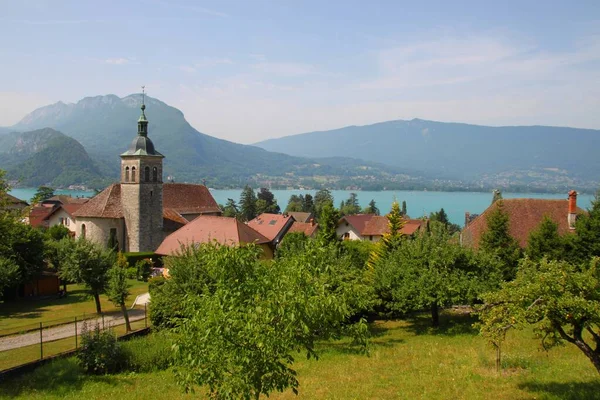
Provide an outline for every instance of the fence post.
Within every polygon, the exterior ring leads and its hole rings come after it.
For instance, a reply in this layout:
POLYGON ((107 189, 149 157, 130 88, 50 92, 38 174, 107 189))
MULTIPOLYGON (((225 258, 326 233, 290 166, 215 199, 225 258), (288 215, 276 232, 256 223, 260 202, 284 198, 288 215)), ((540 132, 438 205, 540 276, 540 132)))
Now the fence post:
POLYGON ((40 339, 40 360, 43 359, 43 346, 42 329, 42 322, 39 323, 40 339))
POLYGON ((75 317, 75 349, 79 348, 78 347, 77 329, 77 317, 75 317))
POLYGON ((144 303, 144 316, 145 328, 149 327, 147 325, 147 305, 148 304, 144 303))
POLYGON ((105 330, 104 314, 103 313, 101 314, 102 318, 102 329, 105 330))

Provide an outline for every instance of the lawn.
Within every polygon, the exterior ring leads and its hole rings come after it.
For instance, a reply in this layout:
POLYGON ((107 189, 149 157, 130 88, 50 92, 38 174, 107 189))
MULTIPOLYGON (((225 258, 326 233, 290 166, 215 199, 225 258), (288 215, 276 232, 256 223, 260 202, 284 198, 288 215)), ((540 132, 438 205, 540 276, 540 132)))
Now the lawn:
MULTIPOLYGON (((93 316, 96 310, 94 300, 85 289, 83 285, 72 284, 67 286, 67 296, 61 299, 55 297, 44 299, 25 299, 8 302, 0 302, 0 335, 16 333, 38 327, 41 321, 44 325, 65 322, 72 322, 75 317, 81 317, 85 315, 93 316)), ((148 283, 135 280, 129 280, 131 293, 128 299, 129 306, 137 296, 148 291, 148 283)), ((110 302, 106 296, 101 295, 101 305, 103 312, 114 312, 119 310, 110 302)))
MULTIPOLYGON (((428 320, 425 316, 401 321, 377 322, 372 325, 373 336, 369 356, 362 355, 346 340, 324 343, 319 346, 321 356, 319 360, 307 360, 299 353, 294 368, 299 372, 300 396, 295 396, 290 392, 272 394, 271 399, 506 399, 600 399, 600 380, 597 372, 581 352, 571 345, 546 352, 540 349, 538 340, 534 339, 531 331, 511 332, 504 348, 504 370, 498 375, 494 368, 494 351, 471 327, 472 320, 466 317, 443 315, 443 327, 437 330, 428 329, 428 320)), ((117 375, 93 377, 82 375, 73 358, 41 367, 33 373, 0 385, 0 396, 22 399, 104 399, 108 398, 131 399, 187 399, 193 396, 183 394, 175 382, 171 371, 148 373, 126 373, 117 375)))

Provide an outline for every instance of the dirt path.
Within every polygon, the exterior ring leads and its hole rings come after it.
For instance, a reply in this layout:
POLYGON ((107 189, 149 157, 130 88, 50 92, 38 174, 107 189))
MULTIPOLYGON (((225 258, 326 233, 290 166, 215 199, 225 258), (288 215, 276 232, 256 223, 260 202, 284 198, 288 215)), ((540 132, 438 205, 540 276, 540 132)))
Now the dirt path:
MULTIPOLYGON (((40 335, 39 331, 34 331, 28 333, 4 337, 0 338, 0 352, 36 344, 40 344, 40 335)), ((42 338, 43 342, 47 342, 75 336, 75 323, 66 324, 42 330, 42 338)), ((104 323, 104 327, 123 325, 125 322, 121 313, 115 313, 114 315, 104 316, 104 322, 102 317, 94 319, 87 319, 85 322, 88 327, 94 327, 97 322, 101 328, 104 323)), ((130 322, 144 319, 144 310, 133 309, 128 311, 130 322)), ((85 321, 77 321, 77 331, 79 335, 85 321)))

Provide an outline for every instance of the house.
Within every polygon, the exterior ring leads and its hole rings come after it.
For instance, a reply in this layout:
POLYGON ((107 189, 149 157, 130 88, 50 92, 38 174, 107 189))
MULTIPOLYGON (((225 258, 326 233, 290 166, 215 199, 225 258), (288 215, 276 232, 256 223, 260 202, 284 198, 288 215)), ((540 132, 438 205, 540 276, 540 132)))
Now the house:
POLYGON ((287 232, 288 232, 295 220, 292 216, 277 214, 263 213, 254 219, 248 222, 248 226, 256 231, 270 240, 271 244, 276 247, 287 232))
POLYGON ((74 213, 86 203, 90 199, 74 197, 63 195, 58 195, 45 200, 35 205, 30 211, 28 220, 30 225, 34 227, 43 227, 48 228, 57 225, 62 225, 68 228, 74 235, 76 223, 74 213))
POLYGON ((313 218, 308 222, 302 222, 294 221, 287 233, 296 233, 298 232, 303 234, 310 238, 316 238, 319 228, 319 224, 315 222, 313 218))
MULTIPOLYGON (((336 229, 336 233, 338 237, 344 240, 360 240, 376 242, 380 240, 384 235, 389 233, 389 222, 386 216, 379 216, 372 214, 360 214, 345 216, 341 218, 336 229)), ((405 223, 400 231, 402 234, 411 236, 424 227, 426 222, 422 220, 410 219, 404 218, 405 223)))
POLYGON ((25 208, 30 205, 25 201, 17 198, 7 193, 0 198, 0 209, 10 211, 16 212, 20 214, 25 208))
POLYGON ((577 193, 573 190, 568 193, 568 200, 522 198, 498 200, 488 207, 482 214, 471 220, 466 216, 466 225, 461 232, 460 239, 461 244, 468 247, 478 248, 483 234, 487 229, 487 216, 497 209, 500 205, 509 218, 509 232, 517 241, 522 248, 526 247, 530 233, 538 227, 546 215, 558 225, 558 231, 561 236, 575 231, 575 222, 577 215, 586 212, 577 206, 577 193))
POLYGON ((138 120, 137 134, 126 151, 120 155, 121 161, 120 183, 112 184, 89 201, 72 215, 76 218, 76 237, 83 237, 105 246, 116 239, 121 250, 131 252, 153 252, 160 246, 167 235, 176 231, 200 216, 212 215, 217 216, 221 215, 221 210, 205 185, 171 183, 163 184, 163 155, 157 151, 148 135, 148 121, 145 114, 145 105, 142 100, 141 114, 138 120))
POLYGON ((245 244, 254 243, 261 247, 263 251, 263 258, 268 259, 273 259, 273 248, 271 244, 271 240, 262 235, 247 225, 234 218, 215 216, 207 216, 201 215, 165 238, 156 251, 157 254, 167 256, 177 255, 183 246, 188 246, 201 243, 211 243, 216 242, 222 245, 233 246, 239 246, 245 244))
POLYGON ((311 219, 314 219, 314 215, 312 213, 308 212, 287 212, 288 215, 293 217, 296 222, 302 223, 306 223, 310 222, 311 219))

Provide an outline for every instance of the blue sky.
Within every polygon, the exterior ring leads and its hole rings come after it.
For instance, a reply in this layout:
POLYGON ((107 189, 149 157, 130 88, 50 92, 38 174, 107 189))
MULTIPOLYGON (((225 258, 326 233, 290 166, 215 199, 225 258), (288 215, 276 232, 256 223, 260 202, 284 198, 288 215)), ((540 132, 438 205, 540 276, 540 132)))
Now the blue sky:
POLYGON ((64 1, 0 0, 0 126, 12 125, 34 108, 58 101, 75 102, 86 96, 112 93, 123 96, 139 91, 144 84, 150 94, 182 110, 190 123, 201 132, 242 143, 305 132, 398 119, 418 118, 495 125, 524 124, 561 125, 600 129, 600 1, 432 1, 194 1, 174 0, 64 1))

